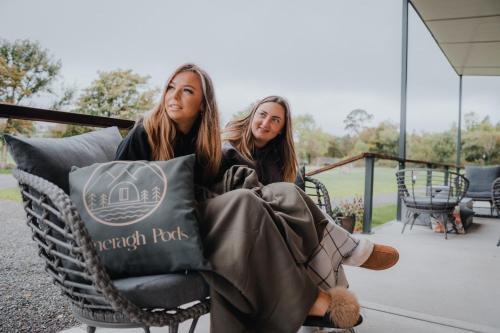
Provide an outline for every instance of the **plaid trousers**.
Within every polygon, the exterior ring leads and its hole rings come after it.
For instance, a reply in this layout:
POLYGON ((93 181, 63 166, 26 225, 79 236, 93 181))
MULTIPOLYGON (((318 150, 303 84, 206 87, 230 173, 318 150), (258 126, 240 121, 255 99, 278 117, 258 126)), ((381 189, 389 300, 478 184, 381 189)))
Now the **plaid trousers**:
POLYGON ((326 218, 330 221, 324 231, 322 240, 306 264, 307 270, 312 280, 321 288, 325 290, 338 286, 349 287, 342 264, 343 261, 351 255, 358 245, 360 241, 355 238, 344 229, 335 223, 335 222, 329 215, 325 213, 326 218))

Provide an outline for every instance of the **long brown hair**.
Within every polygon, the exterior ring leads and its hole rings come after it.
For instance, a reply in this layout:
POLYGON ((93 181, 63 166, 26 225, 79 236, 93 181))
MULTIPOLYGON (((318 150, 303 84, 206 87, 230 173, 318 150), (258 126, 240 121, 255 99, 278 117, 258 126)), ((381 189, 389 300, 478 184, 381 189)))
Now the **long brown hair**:
POLYGON ((143 124, 148 136, 148 140, 152 150, 152 156, 154 160, 168 160, 174 158, 174 148, 177 131, 174 123, 167 113, 165 99, 167 88, 174 77, 179 73, 189 71, 198 75, 202 87, 203 97, 200 109, 200 114, 201 120, 195 145, 196 158, 204 173, 204 177, 213 177, 218 173, 221 161, 221 148, 219 115, 212 81, 209 75, 202 69, 196 65, 188 63, 181 66, 174 71, 168 79, 165 85, 159 104, 144 116, 143 124))
POLYGON ((298 167, 298 162, 294 146, 291 115, 289 104, 283 97, 277 96, 268 96, 253 104, 249 114, 240 119, 229 122, 222 132, 222 140, 230 142, 246 159, 253 162, 252 152, 255 150, 255 141, 252 133, 251 126, 252 121, 259 106, 264 103, 271 102, 281 105, 285 111, 285 125, 282 133, 273 139, 278 149, 281 161, 283 165, 282 173, 284 181, 290 182, 294 182, 296 178, 298 167))

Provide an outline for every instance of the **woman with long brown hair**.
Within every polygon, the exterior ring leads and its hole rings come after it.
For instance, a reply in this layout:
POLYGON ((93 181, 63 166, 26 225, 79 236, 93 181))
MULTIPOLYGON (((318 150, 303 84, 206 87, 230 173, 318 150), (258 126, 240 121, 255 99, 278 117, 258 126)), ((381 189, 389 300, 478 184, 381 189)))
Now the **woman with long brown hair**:
POLYGON ((293 137, 290 108, 288 102, 281 96, 269 96, 260 100, 251 106, 250 112, 242 118, 229 122, 223 131, 222 137, 223 143, 223 158, 224 168, 234 164, 244 164, 253 167, 256 171, 260 180, 264 185, 274 182, 284 181, 289 182, 294 182, 297 176, 298 166, 293 137))
MULTIPOLYGON (((259 181, 265 185, 276 182, 293 182, 297 180, 297 172, 298 160, 295 152, 290 105, 285 98, 272 95, 259 100, 250 107, 248 113, 241 118, 229 122, 222 132, 223 148, 223 169, 227 169, 231 166, 241 164, 251 167, 257 172, 259 181)), ((330 230, 334 232, 339 244, 345 245, 338 258, 343 260, 347 265, 359 266, 376 270, 388 269, 397 263, 399 255, 395 248, 379 244, 373 244, 365 239, 360 242, 351 236, 343 229, 334 225, 330 230), (345 244, 352 244, 347 248, 345 244)), ((338 271, 345 284, 347 284, 340 266, 338 271)), ((337 244, 331 248, 342 249, 337 244)), ((331 262, 314 264, 331 264, 331 262)), ((334 266, 340 265, 338 261, 334 266)))

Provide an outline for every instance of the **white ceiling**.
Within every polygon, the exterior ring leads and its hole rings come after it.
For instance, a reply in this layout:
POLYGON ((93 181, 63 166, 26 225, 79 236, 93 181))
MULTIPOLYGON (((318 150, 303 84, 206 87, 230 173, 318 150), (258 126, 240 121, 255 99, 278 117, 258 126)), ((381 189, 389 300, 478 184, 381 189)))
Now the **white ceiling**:
POLYGON ((424 22, 452 66, 459 75, 477 75, 500 76, 500 0, 409 0, 424 22))

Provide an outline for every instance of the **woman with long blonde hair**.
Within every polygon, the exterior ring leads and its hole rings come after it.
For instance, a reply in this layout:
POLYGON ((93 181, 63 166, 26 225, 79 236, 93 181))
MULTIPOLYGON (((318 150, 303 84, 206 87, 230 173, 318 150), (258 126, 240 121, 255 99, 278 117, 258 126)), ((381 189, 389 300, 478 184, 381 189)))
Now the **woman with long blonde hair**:
POLYGON ((222 134, 223 146, 223 168, 227 169, 230 165, 239 164, 247 165, 255 169, 261 182, 265 185, 270 183, 282 181, 295 182, 297 175, 298 165, 293 138, 291 114, 289 103, 281 96, 267 96, 253 104, 248 114, 242 118, 229 122, 222 134))

